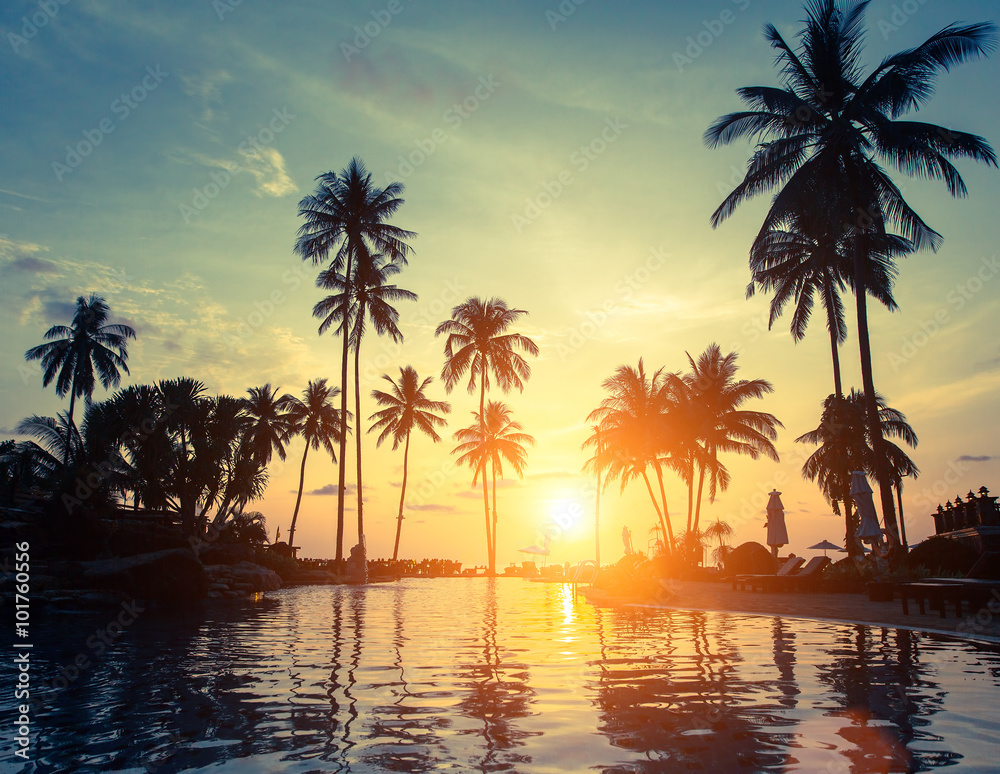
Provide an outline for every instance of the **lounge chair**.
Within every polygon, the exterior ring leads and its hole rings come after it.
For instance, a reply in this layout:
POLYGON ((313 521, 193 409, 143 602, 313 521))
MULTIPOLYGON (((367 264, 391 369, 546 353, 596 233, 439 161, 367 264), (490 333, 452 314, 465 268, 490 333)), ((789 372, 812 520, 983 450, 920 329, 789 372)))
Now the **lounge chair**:
POLYGON ((801 591, 815 591, 818 587, 820 578, 825 569, 832 564, 832 560, 825 556, 815 556, 800 571, 781 577, 776 576, 765 582, 765 591, 778 591, 782 592, 801 591))
POLYGON ((764 590, 768 581, 777 577, 782 577, 790 575, 800 568, 805 561, 802 557, 794 556, 790 556, 775 574, 741 575, 735 576, 732 582, 732 590, 748 590, 747 586, 752 591, 758 589, 764 590))

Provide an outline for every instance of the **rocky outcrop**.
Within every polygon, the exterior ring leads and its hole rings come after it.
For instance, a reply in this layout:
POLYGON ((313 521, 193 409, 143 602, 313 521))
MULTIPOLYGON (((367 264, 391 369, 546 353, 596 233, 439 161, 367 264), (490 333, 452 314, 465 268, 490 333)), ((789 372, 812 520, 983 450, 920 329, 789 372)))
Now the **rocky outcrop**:
POLYGON ((208 580, 207 595, 208 599, 221 599, 246 597, 257 593, 279 589, 283 586, 280 576, 272 570, 246 561, 242 561, 234 565, 209 565, 205 568, 208 580))
POLYGON ((205 598, 208 583, 205 569, 191 549, 177 548, 119 558, 81 562, 77 564, 78 578, 83 587, 121 592, 132 598, 173 606, 195 603, 205 598))

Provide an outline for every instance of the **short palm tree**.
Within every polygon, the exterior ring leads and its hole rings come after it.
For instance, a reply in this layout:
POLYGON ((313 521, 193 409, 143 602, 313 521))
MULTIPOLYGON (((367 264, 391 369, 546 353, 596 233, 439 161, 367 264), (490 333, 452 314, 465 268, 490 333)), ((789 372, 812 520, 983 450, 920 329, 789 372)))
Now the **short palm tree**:
MULTIPOLYGON (((782 87, 744 87, 737 92, 749 109, 721 117, 706 131, 705 140, 712 147, 746 137, 757 145, 744 179, 713 213, 713 226, 732 214, 738 205, 757 194, 777 189, 757 241, 804 207, 825 217, 842 231, 834 239, 855 232, 860 238, 853 252, 851 277, 856 300, 860 355, 867 427, 877 446, 881 443, 870 347, 866 303, 868 275, 866 237, 876 244, 892 229, 904 236, 915 249, 935 248, 942 238, 914 212, 880 163, 887 163, 907 175, 942 180, 952 196, 966 196, 966 187, 952 160, 967 158, 996 167, 998 159, 989 144, 981 137, 922 122, 899 120, 931 98, 938 72, 991 53, 996 44, 996 26, 990 23, 952 24, 917 46, 887 57, 866 76, 859 60, 864 40, 864 14, 869 1, 809 0, 797 50, 788 44, 773 24, 764 28, 781 69, 782 87)), ((890 475, 882 453, 875 459, 883 511, 891 539, 898 542, 890 475)))
MULTIPOLYGON (((534 356, 538 355, 538 347, 529 337, 518 333, 508 333, 508 329, 528 312, 510 308, 503 299, 493 298, 484 301, 477 297, 471 297, 452 309, 451 318, 439 324, 435 331, 435 336, 446 335, 444 352, 446 360, 441 373, 447 394, 469 373, 468 392, 472 395, 478 382, 480 390, 480 410, 477 415, 484 424, 481 429, 482 441, 486 442, 486 394, 491 385, 491 379, 505 394, 515 387, 523 392, 524 381, 530 377, 531 369, 521 352, 534 356)), ((488 545, 493 545, 486 478, 482 482, 487 541, 488 545)))
POLYGON ((603 459, 599 456, 597 460, 607 471, 606 484, 616 478, 620 479, 622 491, 630 481, 642 476, 667 541, 668 550, 673 551, 674 536, 663 485, 662 468, 664 464, 676 465, 679 461, 667 454, 665 415, 667 408, 664 371, 660 369, 650 376, 645 371, 643 360, 639 359, 638 367, 619 366, 613 375, 604 381, 603 386, 608 395, 586 420, 597 423, 606 452, 603 459), (661 500, 657 502, 647 472, 650 467, 655 471, 659 484, 661 500))
MULTIPOLYGON (((832 394, 824 400, 820 425, 815 429, 796 438, 796 442, 813 444, 819 446, 807 459, 802 469, 803 477, 816 482, 836 513, 840 515, 843 504, 845 521, 845 546, 850 556, 860 556, 863 549, 855 534, 858 524, 858 519, 850 493, 852 472, 861 470, 872 476, 876 468, 875 454, 865 419, 865 398, 860 392, 853 390, 842 398, 832 394)), ((876 395, 881 427, 881 435, 885 438, 897 438, 913 448, 917 443, 917 436, 902 413, 887 406, 882 396, 876 395)), ((887 453, 896 479, 895 486, 902 487, 901 478, 910 475, 916 477, 919 471, 907 455, 895 443, 885 440, 882 453, 887 453)))
POLYGON ((306 461, 310 448, 318 452, 320 448, 325 448, 335 464, 337 460, 334 441, 340 437, 342 421, 340 413, 331 402, 341 392, 336 386, 328 385, 326 379, 310 380, 301 400, 293 396, 288 402, 287 409, 294 432, 303 436, 305 444, 300 470, 300 477, 297 495, 288 536, 288 546, 294 546, 294 536, 303 490, 306 461))
MULTIPOLYGON (((400 196, 403 190, 403 184, 394 182, 380 189, 373 183, 371 175, 359 159, 354 158, 339 175, 331 171, 319 176, 317 190, 300 201, 299 212, 305 223, 300 227, 295 249, 300 256, 316 265, 329 261, 331 268, 342 273, 347 283, 342 301, 344 306, 341 319, 349 320, 348 306, 352 295, 350 284, 354 279, 354 264, 364 256, 378 253, 386 256, 390 261, 404 263, 411 249, 407 243, 415 234, 388 223, 404 201, 400 196)), ((344 495, 346 480, 345 456, 347 424, 343 423, 339 441, 339 469, 336 558, 339 563, 343 557, 344 495)), ((341 416, 347 416, 347 379, 349 343, 349 327, 341 328, 343 343, 341 374, 341 416)))
MULTIPOLYGON (((122 371, 129 373, 127 365, 127 340, 135 338, 135 331, 129 325, 108 323, 110 310, 104 299, 92 294, 87 300, 82 295, 76 300, 76 309, 70 326, 57 325, 50 328, 45 334, 46 343, 27 350, 25 360, 40 360, 43 371, 43 386, 47 386, 55 379, 57 396, 70 395, 65 453, 70 453, 69 428, 73 426, 75 399, 82 396, 89 404, 95 388, 95 375, 105 389, 119 385, 122 371)), ((68 463, 68 455, 63 462, 68 463)))
POLYGON ((488 474, 492 484, 492 524, 487 524, 488 572, 493 576, 496 572, 497 525, 496 488, 497 476, 503 477, 503 463, 507 462, 519 476, 523 475, 527 456, 525 445, 534 445, 534 438, 522 432, 523 427, 512 418, 511 410, 504 403, 490 400, 486 405, 485 417, 475 413, 473 424, 455 432, 454 438, 460 443, 452 452, 459 455, 456 462, 469 465, 474 471, 473 486, 479 475, 483 476, 484 484, 488 474))
POLYGON ((245 433, 245 441, 249 446, 249 452, 254 462, 261 466, 266 466, 275 452, 282 461, 286 458, 285 445, 293 432, 293 421, 288 412, 289 402, 295 400, 289 393, 278 397, 279 388, 272 388, 269 383, 259 387, 248 388, 248 397, 244 398, 242 405, 249 421, 245 433))
POLYGON ((321 334, 335 323, 339 323, 338 330, 345 328, 349 331, 349 343, 354 352, 355 414, 357 418, 356 437, 358 529, 359 543, 364 535, 363 506, 361 401, 360 392, 360 350, 367 323, 370 319, 378 335, 387 335, 397 344, 404 339, 398 327, 399 312, 392 304, 402 300, 417 300, 417 294, 386 282, 400 272, 400 263, 387 262, 383 255, 365 255, 360 256, 355 266, 354 282, 348 282, 344 276, 331 269, 321 272, 316 282, 321 287, 338 291, 315 305, 313 315, 324 318, 319 330, 321 334), (345 302, 348 292, 354 295, 345 302), (346 326, 343 316, 346 310, 347 316, 346 326))
POLYGON ((428 376, 421 381, 413 366, 400 367, 399 382, 393 381, 386 373, 381 376, 392 386, 388 391, 372 390, 372 398, 383 408, 368 418, 374 423, 367 432, 381 431, 376 443, 378 447, 391 435, 393 442, 393 450, 397 449, 400 442, 404 442, 403 473, 395 539, 392 560, 397 561, 403 519, 408 467, 408 455, 411 431, 415 428, 427 434, 435 443, 441 440, 435 428, 445 426, 446 420, 433 412, 450 413, 450 403, 430 400, 424 392, 434 379, 428 376))
POLYGON ((691 534, 697 533, 698 529, 705 474, 709 474, 710 501, 714 501, 717 491, 726 489, 730 481, 729 471, 718 460, 719 453, 730 452, 748 456, 755 461, 762 455, 778 462, 779 457, 773 443, 777 436, 777 429, 784 426, 770 413, 744 410, 740 407, 751 399, 759 399, 773 390, 772 384, 763 379, 735 380, 737 353, 733 352, 723 356, 720 347, 713 342, 696 360, 687 354, 691 370, 683 378, 700 409, 699 414, 700 423, 695 432, 705 452, 699 466, 699 480, 695 513, 691 534))

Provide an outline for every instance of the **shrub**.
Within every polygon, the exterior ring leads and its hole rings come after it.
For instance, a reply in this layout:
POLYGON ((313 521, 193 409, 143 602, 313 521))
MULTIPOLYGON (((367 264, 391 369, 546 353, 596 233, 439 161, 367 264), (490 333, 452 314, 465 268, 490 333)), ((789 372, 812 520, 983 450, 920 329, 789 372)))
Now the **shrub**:
POLYGON ((976 562, 978 555, 974 548, 964 542, 939 536, 934 536, 922 542, 910 550, 907 559, 907 566, 915 570, 919 567, 925 568, 927 574, 934 576, 965 576, 976 562))
POLYGON ((777 563, 769 550, 761 544, 756 542, 747 542, 732 549, 725 558, 724 571, 726 575, 749 574, 774 574, 777 570, 777 563))

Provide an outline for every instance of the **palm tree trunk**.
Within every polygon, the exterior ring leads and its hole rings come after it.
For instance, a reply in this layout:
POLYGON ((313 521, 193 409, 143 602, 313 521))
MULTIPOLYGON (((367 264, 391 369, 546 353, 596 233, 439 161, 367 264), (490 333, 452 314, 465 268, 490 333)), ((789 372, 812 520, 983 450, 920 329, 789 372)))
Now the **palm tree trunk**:
POLYGON ((693 533, 697 531, 700 518, 700 510, 703 494, 703 489, 705 470, 704 464, 699 466, 699 475, 698 492, 696 502, 693 524, 690 526, 689 531, 693 533))
POLYGON ((598 463, 595 467, 597 468, 597 483, 595 513, 595 560, 598 570, 600 569, 600 508, 601 480, 600 455, 601 451, 600 440, 600 432, 598 428, 597 435, 597 453, 598 463))
POLYGON ((306 465, 306 460, 309 448, 309 440, 307 439, 300 470, 300 478, 297 496, 290 527, 288 541, 289 548, 294 548, 294 536, 297 518, 304 486, 304 476, 306 465))
POLYGON ((404 448, 404 462, 402 483, 397 524, 392 560, 397 562, 400 540, 404 505, 408 471, 408 451, 411 433, 407 432, 406 441, 404 448))
POLYGON ((831 339, 831 349, 833 373, 835 386, 835 394, 838 399, 842 398, 842 386, 839 356, 838 320, 835 313, 835 304, 834 300, 836 293, 832 278, 827 274, 823 285, 824 303, 827 313, 827 323, 831 339))
POLYGON ((642 475, 647 487, 648 492, 657 514, 660 525, 665 535, 666 535, 668 530, 661 511, 659 504, 658 504, 650 483, 648 476, 645 470, 643 470, 642 475))
POLYGON ((882 429, 878 414, 873 376, 866 303, 866 281, 863 251, 856 247, 854 257, 855 288, 862 377, 865 400, 865 410, 870 440, 874 451, 876 475, 879 487, 884 521, 891 543, 896 546, 900 545, 899 533, 896 521, 892 487, 886 464, 887 458, 884 453, 882 429))
POLYGON ((71 448, 71 437, 73 425, 73 417, 75 405, 76 391, 76 378, 74 373, 73 386, 71 392, 71 398, 68 417, 63 461, 64 467, 68 467, 69 463, 71 448))
POLYGON ((694 481, 693 477, 694 467, 694 460, 692 455, 687 473, 687 478, 686 482, 687 486, 688 501, 687 514, 687 531, 690 531, 692 525, 694 502, 694 481))
POLYGON ((836 333, 831 330, 831 344, 832 356, 833 372, 835 387, 835 394, 838 399, 842 398, 842 387, 839 358, 839 346, 837 340, 836 333))
POLYGON ((674 548, 674 539, 672 531, 672 527, 666 498, 661 466, 657 463, 655 468, 659 486, 666 529, 665 535, 667 542, 667 554, 672 556, 674 548))
POLYGON ((900 530, 901 544, 904 549, 908 549, 908 543, 906 534, 902 498, 902 478, 899 478, 896 483, 896 490, 898 509, 899 524, 900 530))
POLYGON ((349 249, 345 273, 344 298, 342 312, 342 328, 343 342, 341 372, 341 383, 343 387, 341 394, 341 429, 339 443, 338 501, 337 511, 336 554, 335 558, 339 569, 340 564, 343 560, 343 541, 345 506, 346 464, 347 400, 349 341, 349 302, 351 286, 352 252, 349 249))
MULTIPOLYGON (((493 543, 491 535, 486 462, 484 457, 482 464, 483 492, 487 547, 488 574, 495 575, 495 567, 492 558, 492 549, 493 543)), ((485 382, 481 374, 480 421, 480 443, 485 451, 486 433, 484 405, 485 407, 485 382)))
MULTIPOLYGON (((363 498, 362 469, 362 419, 360 397, 359 362, 360 356, 361 337, 359 332, 355 353, 355 391, 356 417, 355 421, 357 482, 357 507, 358 543, 364 545, 363 498)), ((365 309, 363 300, 359 307, 357 325, 363 325, 365 309)))
POLYGON ((496 496, 496 471, 495 466, 491 466, 492 492, 492 505, 493 509, 492 518, 492 544, 490 550, 490 564, 491 572, 495 572, 496 560, 497 536, 497 519, 496 496))

